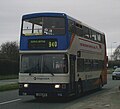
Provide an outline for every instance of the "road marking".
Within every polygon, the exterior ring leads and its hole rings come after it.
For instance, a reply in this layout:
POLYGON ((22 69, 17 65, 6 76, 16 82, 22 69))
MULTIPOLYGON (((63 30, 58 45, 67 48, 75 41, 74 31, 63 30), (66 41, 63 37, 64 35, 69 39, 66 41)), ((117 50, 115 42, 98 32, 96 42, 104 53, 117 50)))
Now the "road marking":
POLYGON ((16 100, 12 100, 0 103, 0 105, 2 105, 14 102, 20 101, 22 99, 14 99, 16 100))

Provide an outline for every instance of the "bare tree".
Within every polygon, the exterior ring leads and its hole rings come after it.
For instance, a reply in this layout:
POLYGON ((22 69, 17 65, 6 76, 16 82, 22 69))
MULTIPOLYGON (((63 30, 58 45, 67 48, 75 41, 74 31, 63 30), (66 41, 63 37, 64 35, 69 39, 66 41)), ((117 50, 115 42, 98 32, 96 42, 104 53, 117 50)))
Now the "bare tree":
POLYGON ((15 41, 11 42, 6 42, 1 45, 1 50, 0 57, 7 59, 13 60, 14 61, 18 61, 19 57, 19 50, 18 43, 15 41))
POLYGON ((114 60, 120 60, 120 44, 115 50, 113 54, 114 60))

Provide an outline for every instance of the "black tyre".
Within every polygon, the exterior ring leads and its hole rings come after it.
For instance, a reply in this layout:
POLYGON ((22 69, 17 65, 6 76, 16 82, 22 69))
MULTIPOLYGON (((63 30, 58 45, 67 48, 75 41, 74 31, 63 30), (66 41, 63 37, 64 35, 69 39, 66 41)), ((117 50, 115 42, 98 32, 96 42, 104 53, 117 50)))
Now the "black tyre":
POLYGON ((79 96, 83 93, 82 84, 82 82, 80 81, 78 81, 76 87, 76 95, 79 96))
POLYGON ((99 80, 99 89, 102 89, 103 85, 102 77, 100 77, 99 80))
POLYGON ((113 78, 112 76, 112 80, 115 80, 114 76, 113 78))

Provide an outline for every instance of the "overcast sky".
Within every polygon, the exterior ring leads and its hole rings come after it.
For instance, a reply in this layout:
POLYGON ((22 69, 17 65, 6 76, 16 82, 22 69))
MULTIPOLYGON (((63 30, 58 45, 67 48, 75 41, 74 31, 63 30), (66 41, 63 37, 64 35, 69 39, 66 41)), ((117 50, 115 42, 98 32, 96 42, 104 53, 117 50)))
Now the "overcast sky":
POLYGON ((107 48, 109 49, 108 52, 109 56, 111 53, 111 45, 113 50, 116 47, 120 44, 120 0, 0 0, 0 46, 3 42, 10 41, 19 41, 20 32, 21 18, 23 14, 33 13, 40 12, 62 12, 66 13, 71 16, 103 32, 106 34, 107 48))

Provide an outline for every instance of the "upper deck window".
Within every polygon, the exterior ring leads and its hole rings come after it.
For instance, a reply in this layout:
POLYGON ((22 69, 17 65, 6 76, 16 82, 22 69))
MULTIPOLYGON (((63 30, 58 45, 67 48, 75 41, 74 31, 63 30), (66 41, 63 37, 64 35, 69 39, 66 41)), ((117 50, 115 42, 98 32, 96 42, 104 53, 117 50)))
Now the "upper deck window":
POLYGON ((22 31, 22 35, 26 36, 45 35, 64 35, 65 33, 65 19, 62 17, 40 17, 36 18, 33 18, 24 20, 23 23, 22 31))

